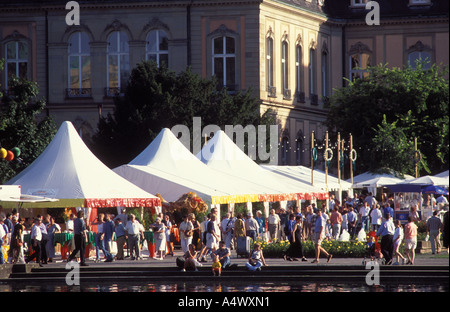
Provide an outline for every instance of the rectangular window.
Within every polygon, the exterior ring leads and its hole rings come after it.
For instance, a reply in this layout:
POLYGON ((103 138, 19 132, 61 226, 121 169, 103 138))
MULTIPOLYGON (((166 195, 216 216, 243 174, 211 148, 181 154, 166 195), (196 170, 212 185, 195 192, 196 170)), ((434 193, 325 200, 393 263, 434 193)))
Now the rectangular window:
POLYGON ((273 71, 273 39, 271 38, 267 38, 266 57, 266 72, 267 78, 266 76, 267 82, 267 86, 269 89, 274 86, 273 71))
POLYGON ((302 48, 299 44, 296 47, 296 88, 297 102, 305 103, 305 93, 303 87, 303 63, 302 48))
POLYGON ((431 55, 429 52, 421 51, 415 51, 408 54, 408 65, 412 67, 414 69, 416 69, 417 62, 419 62, 423 61, 423 69, 427 70, 431 68, 431 55))
POLYGON ((151 60, 156 62, 159 67, 163 65, 167 67, 169 66, 169 38, 167 34, 162 30, 153 30, 148 33, 146 38, 147 42, 146 47, 146 56, 147 60, 151 60))
POLYGON ((14 76, 22 78, 27 78, 28 74, 28 51, 27 44, 23 42, 17 41, 6 43, 5 50, 6 61, 5 68, 6 69, 5 76, 6 79, 5 88, 8 89, 8 79, 14 76))
POLYGON ((358 78, 364 78, 369 76, 367 69, 371 64, 371 58, 370 54, 366 53, 363 53, 359 54, 354 54, 350 56, 350 79, 353 81, 358 78))
POLYGON ((213 45, 212 49, 213 53, 212 57, 213 59, 212 66, 213 64, 212 74, 215 75, 218 81, 218 88, 226 88, 230 91, 234 91, 237 89, 236 82, 236 64, 235 43, 235 39, 227 36, 222 36, 224 37, 219 37, 212 40, 213 45))
POLYGON ((327 97, 328 95, 328 56, 326 52, 323 52, 322 55, 321 69, 322 73, 322 97, 327 97))
POLYGON ((107 64, 108 68, 106 96, 113 96, 123 94, 126 87, 126 84, 130 74, 129 55, 128 37, 126 33, 117 31, 112 33, 108 36, 107 57, 107 64))
POLYGON ((288 72, 288 44, 285 42, 283 42, 282 45, 282 60, 281 58, 282 66, 282 81, 283 91, 289 89, 288 72))
POLYGON ((310 52, 309 57, 310 55, 309 62, 309 91, 310 95, 313 94, 315 94, 315 51, 314 49, 310 49, 310 52))
POLYGON ((68 82, 67 97, 87 97, 91 96, 91 62, 90 55, 89 36, 83 32, 76 32, 69 37, 68 60, 68 82))

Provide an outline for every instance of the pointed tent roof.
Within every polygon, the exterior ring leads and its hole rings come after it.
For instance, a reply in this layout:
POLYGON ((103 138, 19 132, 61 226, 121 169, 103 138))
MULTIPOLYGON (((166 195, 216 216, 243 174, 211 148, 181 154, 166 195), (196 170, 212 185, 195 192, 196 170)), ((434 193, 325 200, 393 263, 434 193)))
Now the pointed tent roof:
POLYGON ((250 158, 230 139, 226 133, 221 130, 216 132, 213 138, 208 141, 202 149, 196 156, 209 167, 223 174, 228 175, 234 178, 257 184, 261 190, 265 195, 260 198, 260 201, 274 201, 287 200, 310 199, 315 198, 322 199, 327 198, 328 194, 319 188, 307 184, 287 177, 283 177, 275 174, 262 168, 250 158))
POLYGON ((21 185, 23 194, 44 196, 60 200, 56 202, 42 204, 46 207, 113 207, 117 206, 130 207, 150 207, 162 205, 159 198, 143 190, 116 174, 100 161, 86 146, 71 123, 66 121, 61 126, 51 142, 40 156, 27 168, 11 180, 7 184, 21 185))
MULTIPOLYGON (((378 173, 366 172, 353 177, 353 188, 358 188, 369 187, 374 188, 381 187, 385 185, 390 185, 398 183, 404 182, 405 180, 399 178, 393 174, 383 173, 378 173)), ((406 178, 413 178, 410 176, 406 176, 406 178)), ((349 178, 347 181, 348 182, 352 181, 349 178)))
POLYGON ((204 200, 212 204, 244 202, 258 201, 257 188, 249 184, 245 186, 237 180, 233 181, 217 172, 209 168, 194 156, 175 136, 168 128, 164 128, 152 142, 134 159, 128 164, 114 169, 114 171, 123 177, 144 189, 155 194, 159 193, 166 201, 176 201, 182 194, 193 191, 204 200))
POLYGON ((409 179, 405 181, 405 183, 412 184, 432 185, 440 186, 444 186, 448 187, 449 185, 449 180, 443 177, 439 177, 427 175, 417 178, 409 179))
POLYGON ((449 179, 449 170, 445 170, 447 171, 444 171, 434 176, 436 177, 440 177, 444 178, 449 179))

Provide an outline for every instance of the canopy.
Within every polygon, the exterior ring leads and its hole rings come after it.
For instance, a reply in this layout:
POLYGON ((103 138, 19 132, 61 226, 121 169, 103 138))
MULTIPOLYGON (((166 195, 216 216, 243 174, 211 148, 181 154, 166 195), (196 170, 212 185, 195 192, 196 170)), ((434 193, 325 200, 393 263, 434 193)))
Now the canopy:
POLYGON ((421 193, 423 188, 425 187, 425 185, 415 184, 403 183, 399 183, 397 184, 387 185, 383 186, 387 188, 390 190, 395 193, 404 193, 402 192, 409 193, 421 193))
MULTIPOLYGON (((281 176, 286 177, 311 185, 311 168, 303 166, 277 166, 261 165, 261 167, 265 169, 273 172, 281 176)), ((314 186, 319 187, 325 191, 334 191, 343 190, 347 191, 352 188, 352 184, 341 179, 339 184, 338 178, 329 174, 328 175, 326 184, 326 175, 323 171, 315 169, 313 172, 314 186)))
POLYGON ((414 193, 419 193, 445 195, 449 195, 449 194, 448 190, 438 186, 430 184, 426 185, 427 184, 407 183, 399 183, 397 184, 391 185, 387 185, 385 186, 393 192, 398 193, 404 193, 402 192, 409 193, 407 192, 414 193))
MULTIPOLYGON (((403 179, 399 178, 393 174, 383 173, 378 173, 366 172, 364 173, 353 177, 353 188, 364 188, 362 187, 375 188, 382 187, 388 184, 395 184, 404 181, 403 179)), ((352 181, 349 178, 347 181, 348 182, 352 181)), ((411 176, 407 176, 407 178, 412 178, 411 176)))
POLYGON ((259 201, 258 188, 253 184, 233 179, 209 168, 193 155, 175 136, 169 129, 164 128, 147 148, 128 164, 114 169, 116 173, 144 189, 155 194, 160 194, 167 201, 175 201, 185 193, 193 191, 205 201, 210 204, 220 204, 259 201))
MULTIPOLYGON (((143 190, 116 174, 101 162, 86 146, 71 123, 66 121, 61 126, 51 142, 40 156, 27 168, 7 183, 11 185, 21 185, 23 194, 41 196, 56 199, 60 201, 43 203, 24 204, 23 208, 30 207, 83 207, 90 208, 123 206, 124 207, 147 207, 162 206, 159 198, 143 190)), ((7 207, 8 203, 2 203, 3 207, 7 207)))
POLYGON ((307 199, 324 199, 328 198, 328 193, 321 190, 321 189, 291 178, 278 175, 262 168, 250 158, 220 129, 204 146, 196 156, 210 168, 216 171, 228 176, 237 181, 241 180, 256 184, 263 194, 260 195, 259 201, 266 202, 307 199))
POLYGON ((449 182, 448 178, 439 177, 427 175, 417 178, 409 179, 405 181, 406 183, 413 184, 418 184, 427 185, 427 184, 440 186, 444 186, 448 187, 449 186, 449 182))
POLYGON ((9 202, 13 202, 19 204, 29 202, 51 202, 58 201, 57 199, 53 199, 39 196, 35 196, 31 195, 21 194, 21 185, 0 185, 0 201, 9 202))
POLYGON ((446 195, 447 196, 449 195, 449 191, 442 187, 434 185, 431 185, 424 187, 422 190, 423 193, 428 194, 446 195))
POLYGON ((446 178, 448 181, 449 177, 449 170, 447 170, 445 171, 440 173, 434 176, 437 177, 446 178))

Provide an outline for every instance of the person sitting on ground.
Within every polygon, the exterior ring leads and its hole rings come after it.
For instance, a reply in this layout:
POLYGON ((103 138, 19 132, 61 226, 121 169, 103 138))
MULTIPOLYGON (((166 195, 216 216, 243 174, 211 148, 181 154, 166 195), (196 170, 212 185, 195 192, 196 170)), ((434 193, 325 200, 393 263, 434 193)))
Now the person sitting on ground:
POLYGON ((262 266, 267 266, 263 255, 263 251, 261 250, 261 246, 259 243, 255 243, 253 251, 251 252, 247 263, 246 264, 247 269, 251 271, 260 271, 262 266))
POLYGON ((213 252, 212 257, 214 260, 214 256, 217 256, 219 261, 220 261, 221 265, 222 268, 225 269, 229 267, 230 267, 231 263, 230 254, 231 254, 229 249, 227 248, 225 243, 224 241, 220 241, 219 243, 219 247, 217 250, 213 252))
POLYGON ((201 266, 203 265, 196 260, 197 252, 195 248, 194 244, 190 243, 188 247, 188 251, 185 253, 184 258, 185 258, 184 267, 182 270, 183 272, 188 271, 197 271, 197 267, 201 266))
POLYGON ((212 268, 212 272, 214 276, 221 276, 222 265, 220 261, 219 260, 219 256, 218 258, 217 254, 213 253, 212 255, 213 259, 212 268))

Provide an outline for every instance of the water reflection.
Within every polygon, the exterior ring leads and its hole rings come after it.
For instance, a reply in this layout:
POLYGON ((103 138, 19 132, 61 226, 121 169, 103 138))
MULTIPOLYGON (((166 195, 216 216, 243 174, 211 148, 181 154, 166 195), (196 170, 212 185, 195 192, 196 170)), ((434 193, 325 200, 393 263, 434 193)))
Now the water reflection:
POLYGON ((80 286, 68 286, 64 284, 32 284, 16 283, 0 284, 0 292, 449 292, 449 285, 393 284, 375 286, 368 286, 365 284, 353 284, 301 282, 287 283, 262 282, 249 284, 242 282, 219 282, 213 281, 200 283, 190 282, 164 282, 120 283, 93 283, 85 284, 82 282, 80 286))

